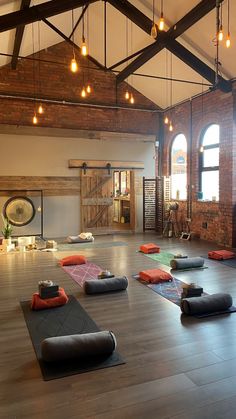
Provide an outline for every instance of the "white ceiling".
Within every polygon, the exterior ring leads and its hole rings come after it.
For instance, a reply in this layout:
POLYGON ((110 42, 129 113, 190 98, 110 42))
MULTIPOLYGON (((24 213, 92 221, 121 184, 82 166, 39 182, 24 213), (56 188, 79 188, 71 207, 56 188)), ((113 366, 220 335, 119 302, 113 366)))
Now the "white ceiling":
MULTIPOLYGON (((107 37, 106 60, 108 67, 121 60, 132 53, 152 43, 152 38, 134 24, 128 23, 128 37, 126 32, 127 24, 127 18, 109 4, 107 4, 107 37)), ((214 70, 216 51, 213 40, 215 36, 216 18, 215 9, 179 37, 178 41, 214 70)), ((89 12, 85 16, 85 31, 86 39, 89 43, 89 54, 103 65, 105 61, 104 52, 104 2, 99 1, 89 6, 89 12)), ((172 81, 172 105, 202 92, 207 89, 202 83, 209 83, 197 73, 173 55, 172 60, 172 77, 179 79, 200 83, 200 85, 172 81)), ((169 81, 132 75, 127 81, 143 94, 164 109, 171 105, 171 82, 169 81)), ((26 26, 20 52, 20 56, 26 56, 38 51, 38 30, 40 30, 40 48, 43 49, 62 41, 61 37, 55 32, 42 22, 33 23, 34 43, 32 33, 32 23, 26 26)), ((220 45, 221 74, 227 79, 236 77, 236 62, 234 58, 236 53, 236 1, 230 0, 230 27, 232 48, 228 49, 220 45)), ((165 49, 137 70, 138 73, 152 75, 160 77, 171 77, 171 54, 165 49)), ((199 0, 164 0, 164 16, 169 28, 201 1, 199 0)), ((66 35, 70 34, 72 30, 72 12, 67 12, 48 19, 52 23, 66 35)), ((0 53, 12 54, 14 42, 15 29, 1 33, 0 53)), ((21 0, 0 0, 0 16, 20 9, 21 0)), ((130 0, 131 3, 152 20, 152 0, 130 0)), ((223 25, 226 33, 227 15, 227 0, 223 1, 223 25)), ((75 33, 74 40, 77 44, 81 45, 81 24, 75 33)), ((155 14, 157 22, 160 15, 160 0, 155 0, 155 14)), ((82 9, 74 9, 74 23, 79 19, 82 9)), ((10 62, 11 58, 0 56, 0 66, 10 62)), ((31 0, 31 6, 46 2, 38 0, 31 0)), ((128 64, 124 64, 116 70, 122 70, 128 64)))

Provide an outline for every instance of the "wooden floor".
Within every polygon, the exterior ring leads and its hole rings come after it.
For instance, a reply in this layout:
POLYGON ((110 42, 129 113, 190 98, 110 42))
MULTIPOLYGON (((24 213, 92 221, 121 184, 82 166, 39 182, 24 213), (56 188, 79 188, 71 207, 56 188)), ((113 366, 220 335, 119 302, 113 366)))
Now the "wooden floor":
MULTIPOLYGON (((119 275, 127 275, 129 279, 128 291, 109 295, 91 296, 84 295, 82 289, 68 277, 58 265, 54 254, 40 252, 0 255, 0 294, 1 298, 0 313, 0 418, 42 418, 99 418, 103 419, 122 418, 151 418, 200 419, 236 418, 236 314, 218 316, 205 319, 181 318, 179 307, 168 301, 132 278, 132 274, 138 273, 141 269, 154 267, 158 264, 136 251, 142 242, 155 242, 161 245, 162 249, 174 253, 185 252, 190 256, 205 255, 209 249, 218 248, 210 243, 199 241, 181 241, 177 239, 158 239, 154 234, 124 235, 96 237, 95 243, 101 243, 101 247, 88 248, 81 251, 91 261, 119 275), (38 280, 52 279, 64 287, 67 293, 73 293, 101 329, 113 330, 117 338, 119 351, 127 364, 64 378, 47 382, 43 381, 19 303, 19 299, 29 299, 37 287, 38 280), (120 241, 120 246, 107 246, 114 241, 120 241)), ((203 287, 207 293, 230 292, 236 304, 236 270, 213 261, 207 261, 208 269, 177 273, 177 277, 186 282, 195 282, 203 287)), ((166 266, 158 266, 168 270, 166 266)))

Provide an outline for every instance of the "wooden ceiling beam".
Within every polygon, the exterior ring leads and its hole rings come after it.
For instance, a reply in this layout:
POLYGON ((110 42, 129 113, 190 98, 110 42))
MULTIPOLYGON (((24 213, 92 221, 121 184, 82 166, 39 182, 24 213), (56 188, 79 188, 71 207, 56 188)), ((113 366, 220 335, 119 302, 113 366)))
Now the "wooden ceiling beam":
MULTIPOLYGON (((182 18, 166 32, 159 32, 157 40, 153 43, 141 54, 122 71, 121 71, 117 77, 117 83, 119 83, 126 79, 129 75, 133 73, 163 49, 163 48, 168 47, 168 42, 174 40, 202 18, 208 13, 216 7, 216 0, 203 0, 199 3, 182 18)), ((151 32, 152 20, 148 18, 126 0, 108 0, 113 6, 131 20, 148 34, 151 32)), ((223 0, 219 0, 220 4, 223 0)))
POLYGON ((73 9, 83 7, 99 0, 52 0, 50 1, 33 6, 25 10, 21 10, 0 16, 0 32, 11 30, 20 25, 26 25, 55 15, 60 14, 73 9))
MULTIPOLYGON (((198 58, 182 45, 175 40, 170 40, 167 45, 166 48, 177 57, 186 64, 199 74, 205 79, 209 81, 214 86, 215 84, 216 72, 198 58)), ((216 87, 223 91, 227 93, 232 90, 232 84, 229 80, 225 80, 222 76, 218 75, 218 83, 216 87)))
MULTIPOLYGON (((16 69, 18 60, 18 56, 19 54, 22 41, 25 27, 23 24, 16 27, 15 37, 13 50, 13 54, 11 62, 11 67, 14 71, 16 69)), ((30 4, 31 0, 22 0, 21 3, 20 10, 25 10, 29 9, 30 4)))

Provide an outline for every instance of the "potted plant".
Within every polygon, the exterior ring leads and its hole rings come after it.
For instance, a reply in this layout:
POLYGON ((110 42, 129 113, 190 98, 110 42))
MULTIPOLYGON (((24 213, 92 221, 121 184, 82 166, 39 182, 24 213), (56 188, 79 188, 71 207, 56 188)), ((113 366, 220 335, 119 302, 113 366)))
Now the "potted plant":
POLYGON ((4 237, 3 242, 2 244, 6 246, 11 244, 11 235, 13 231, 13 228, 8 219, 9 218, 5 218, 2 214, 3 224, 3 228, 2 233, 4 237))

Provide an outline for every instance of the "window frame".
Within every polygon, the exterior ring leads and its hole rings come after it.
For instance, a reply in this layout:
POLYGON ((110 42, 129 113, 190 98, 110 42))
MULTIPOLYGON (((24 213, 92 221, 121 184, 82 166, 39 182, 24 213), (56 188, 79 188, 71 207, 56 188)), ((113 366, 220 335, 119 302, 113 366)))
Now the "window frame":
MULTIPOLYGON (((211 172, 216 171, 220 172, 220 164, 217 166, 204 166, 204 152, 205 150, 216 149, 218 148, 220 152, 220 125, 217 123, 212 123, 206 126, 203 130, 202 130, 200 138, 199 157, 199 172, 198 170, 199 176, 199 191, 202 191, 202 173, 205 172, 211 172), (217 143, 212 144, 208 145, 203 145, 204 138, 207 131, 212 125, 217 125, 219 128, 219 142, 217 143)), ((213 202, 212 199, 207 201, 213 202)), ((219 197, 217 201, 218 203, 219 201, 219 197)))

